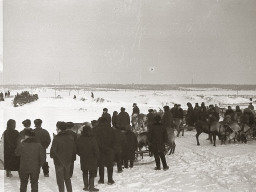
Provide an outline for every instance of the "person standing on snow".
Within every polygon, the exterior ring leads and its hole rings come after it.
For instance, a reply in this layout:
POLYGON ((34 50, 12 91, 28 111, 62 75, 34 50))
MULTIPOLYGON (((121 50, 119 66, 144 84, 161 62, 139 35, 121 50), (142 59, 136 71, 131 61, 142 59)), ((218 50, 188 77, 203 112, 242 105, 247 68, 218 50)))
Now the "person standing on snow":
POLYGON ((50 153, 50 157, 53 158, 55 167, 56 177, 59 192, 65 192, 64 181, 66 186, 67 192, 72 192, 72 185, 70 177, 71 164, 73 163, 76 155, 76 145, 73 136, 66 132, 67 126, 68 125, 64 122, 57 122, 56 126, 58 134, 54 137, 51 148, 50 153))
POLYGON ((121 107, 121 111, 118 115, 118 123, 121 130, 125 130, 125 129, 129 124, 130 126, 130 118, 129 114, 125 111, 125 108, 121 107))
POLYGON ((17 145, 19 145, 21 141, 21 140, 25 139, 25 132, 27 129, 31 129, 31 130, 33 129, 29 127, 31 127, 31 121, 28 119, 27 119, 22 122, 22 123, 24 127, 24 128, 19 134, 17 141, 17 145))
POLYGON ((82 132, 81 137, 78 138, 77 143, 77 153, 80 157, 80 161, 81 169, 83 173, 84 188, 82 189, 85 191, 90 191, 94 192, 99 190, 94 187, 94 179, 96 175, 97 166, 99 157, 99 150, 97 142, 94 136, 93 135, 91 127, 87 126, 84 126, 82 132), (89 178, 88 180, 88 176, 89 174, 89 178))
POLYGON ((98 182, 99 184, 103 184, 104 182, 104 167, 107 167, 108 183, 110 185, 114 184, 113 175, 114 158, 115 142, 116 144, 114 132, 110 125, 108 124, 107 119, 103 118, 99 118, 99 125, 97 128, 96 137, 98 144, 100 153, 99 164, 99 174, 100 178, 98 182))
POLYGON ((167 135, 166 130, 161 122, 161 117, 158 115, 154 117, 155 122, 152 127, 151 135, 150 137, 151 149, 154 155, 156 165, 155 170, 161 170, 160 160, 161 158, 163 169, 164 170, 168 170, 169 168, 169 167, 166 162, 165 153, 164 155, 165 148, 165 144, 167 141, 167 135))
MULTIPOLYGON (((44 129, 41 127, 42 123, 42 121, 41 119, 37 119, 33 121, 35 122, 34 123, 36 128, 34 129, 35 135, 35 137, 38 143, 40 143, 44 149, 45 155, 46 158, 46 150, 49 146, 51 142, 51 138, 48 131, 44 129)), ((43 171, 45 177, 49 177, 49 167, 48 163, 45 158, 45 162, 42 167, 43 171)))
POLYGON ((111 126, 111 116, 108 112, 108 110, 109 109, 105 108, 103 109, 103 113, 101 117, 104 118, 108 119, 107 120, 107 124, 108 122, 111 126))
POLYGON ((16 121, 12 119, 9 119, 7 122, 7 127, 3 134, 2 139, 3 137, 4 143, 4 170, 6 170, 6 176, 8 177, 12 177, 11 171, 18 171, 19 167, 19 163, 20 163, 19 159, 20 158, 15 155, 15 150, 17 147, 17 140, 19 133, 16 129, 15 131, 16 125, 16 121))
MULTIPOLYGON (((165 106, 163 107, 164 109, 164 114, 162 118, 161 122, 163 126, 166 130, 167 134, 167 141, 169 142, 167 142, 169 146, 169 150, 173 148, 175 148, 175 139, 174 132, 173 117, 171 112, 169 108, 169 106, 165 106)), ((155 118, 154 119, 155 121, 155 118)))
POLYGON ((19 170, 20 184, 20 192, 26 192, 27 190, 28 179, 30 178, 31 187, 31 191, 34 192, 38 192, 38 181, 40 172, 40 168, 41 168, 45 161, 45 153, 43 148, 40 143, 37 142, 35 138, 35 132, 31 129, 28 129, 24 130, 24 140, 23 138, 15 151, 15 155, 20 156, 20 166, 19 170))
POLYGON ((134 104, 133 102, 133 108, 132 117, 135 113, 136 114, 139 116, 140 112, 140 110, 135 102, 134 104))

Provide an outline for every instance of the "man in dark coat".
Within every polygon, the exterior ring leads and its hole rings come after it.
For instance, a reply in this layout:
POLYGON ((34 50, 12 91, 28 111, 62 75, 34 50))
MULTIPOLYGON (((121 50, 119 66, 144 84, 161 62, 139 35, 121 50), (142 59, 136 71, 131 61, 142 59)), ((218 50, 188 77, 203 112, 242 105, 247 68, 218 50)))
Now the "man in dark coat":
POLYGON ((171 112, 173 117, 174 117, 177 110, 178 106, 177 104, 173 104, 175 105, 170 109, 170 113, 171 112))
POLYGON ((224 117, 228 115, 231 116, 231 120, 234 120, 234 112, 232 108, 230 107, 232 106, 228 106, 228 108, 225 113, 224 116, 224 117))
POLYGON ((132 115, 136 114, 139 115, 140 114, 140 110, 135 102, 134 104, 133 102, 133 110, 132 115))
POLYGON ((25 130, 30 129, 32 130, 33 129, 29 127, 31 127, 31 121, 28 119, 27 119, 22 122, 22 123, 24 127, 24 129, 20 132, 17 140, 17 144, 19 145, 22 139, 23 140, 25 137, 25 130))
POLYGON ((119 112, 115 111, 113 113, 112 119, 112 123, 113 127, 118 128, 119 128, 118 119, 118 113, 119 112))
POLYGON ((167 141, 167 134, 166 130, 160 122, 161 121, 161 117, 158 115, 154 118, 156 123, 154 123, 152 129, 150 138, 151 148, 154 155, 155 160, 156 164, 155 170, 160 170, 161 168, 160 164, 160 160, 161 158, 163 169, 166 170, 170 168, 167 165, 164 153, 165 149, 165 144, 167 141))
POLYGON ((186 117, 186 124, 189 126, 193 126, 195 122, 194 115, 194 110, 192 105, 189 101, 187 104, 188 107, 186 117))
POLYGON ((149 109, 148 111, 149 113, 147 115, 147 126, 148 132, 150 132, 153 124, 154 122, 154 116, 153 109, 149 109))
MULTIPOLYGON (((67 133, 71 135, 73 137, 75 144, 77 140, 77 134, 73 131, 72 130, 73 126, 74 128, 74 123, 72 122, 67 122, 67 130, 66 128, 67 133)), ((74 166, 74 162, 76 159, 76 155, 70 167, 70 177, 74 176, 73 175, 74 166)))
POLYGON ((128 113, 126 111, 125 113, 125 108, 121 107, 121 111, 118 115, 118 123, 121 130, 125 130, 125 129, 129 124, 130 126, 130 117, 128 113))
POLYGON ((127 142, 126 139, 124 131, 121 131, 121 130, 114 127, 113 128, 115 139, 114 154, 115 158, 114 158, 117 164, 117 169, 118 173, 121 173, 122 171, 122 167, 123 151, 124 153, 123 149, 125 148, 127 142))
POLYGON ((248 109, 253 110, 254 110, 254 107, 251 102, 250 104, 249 102, 248 109))
POLYGON ((51 148, 50 153, 51 158, 53 158, 55 167, 56 177, 57 182, 59 190, 59 192, 63 192, 65 191, 64 186, 64 181, 67 189, 67 192, 72 192, 72 186, 70 176, 70 168, 75 158, 76 154, 76 145, 73 136, 72 136, 66 131, 67 127, 67 124, 63 122, 57 122, 56 126, 57 128, 58 134, 54 137, 51 148))
POLYGON ((20 192, 26 192, 27 190, 28 179, 30 178, 31 186, 31 191, 33 192, 37 192, 38 190, 38 181, 39 177, 40 169, 45 161, 45 153, 43 148, 40 143, 36 142, 35 135, 34 131, 32 129, 28 129, 24 131, 25 138, 24 136, 24 140, 23 138, 15 151, 15 152, 17 156, 20 156, 20 167, 19 171, 20 183, 20 192))
POLYGON ((131 126, 127 126, 126 132, 125 135, 127 144, 126 144, 124 152, 124 167, 127 168, 128 168, 128 161, 130 161, 129 167, 132 168, 133 168, 133 166, 135 158, 135 152, 138 148, 138 141, 136 136, 134 132, 131 131, 131 126))
POLYGON ((194 118, 195 122, 196 123, 199 119, 200 121, 200 107, 198 103, 195 103, 194 111, 194 115, 195 119, 194 118))
POLYGON ((99 163, 99 174, 100 178, 98 183, 100 184, 104 183, 104 167, 107 167, 108 180, 108 184, 112 184, 114 183, 113 176, 114 156, 115 138, 113 129, 110 126, 105 118, 100 118, 99 121, 99 125, 97 128, 96 137, 99 147, 100 154, 99 163))
POLYGON ((94 179, 97 168, 97 164, 99 157, 99 150, 97 142, 94 136, 93 136, 91 127, 87 126, 84 126, 82 132, 81 137, 78 138, 77 143, 77 153, 80 157, 80 161, 81 169, 83 173, 84 189, 82 190, 89 191, 100 191, 94 187, 94 179), (89 175, 89 180, 88 177, 88 173, 89 175))
POLYGON ((4 144, 4 168, 6 171, 6 176, 8 177, 12 177, 11 171, 18 171, 20 160, 19 162, 19 157, 15 155, 15 150, 17 146, 17 140, 19 133, 16 129, 15 131, 16 125, 16 121, 12 119, 9 119, 7 122, 7 127, 3 134, 4 144))
POLYGON ((107 124, 108 122, 111 126, 111 116, 108 112, 108 110, 109 109, 105 108, 103 109, 103 113, 101 117, 108 119, 107 120, 107 124))
POLYGON ((172 113, 170 111, 169 106, 164 106, 164 114, 162 118, 161 122, 164 128, 166 129, 168 137, 166 138, 168 138, 168 142, 167 142, 169 146, 169 149, 173 148, 175 145, 174 128, 173 124, 173 120, 172 113))
MULTIPOLYGON (((35 137, 38 143, 40 143, 44 149, 45 154, 46 154, 46 150, 49 146, 51 142, 51 138, 48 131, 44 129, 41 127, 42 123, 42 121, 41 119, 37 119, 33 121, 35 122, 34 123, 36 128, 34 129, 35 135, 35 137)), ((49 177, 49 168, 48 163, 45 158, 45 162, 42 167, 43 171, 45 177, 49 177)), ((45 156, 46 158, 46 155, 45 156)))

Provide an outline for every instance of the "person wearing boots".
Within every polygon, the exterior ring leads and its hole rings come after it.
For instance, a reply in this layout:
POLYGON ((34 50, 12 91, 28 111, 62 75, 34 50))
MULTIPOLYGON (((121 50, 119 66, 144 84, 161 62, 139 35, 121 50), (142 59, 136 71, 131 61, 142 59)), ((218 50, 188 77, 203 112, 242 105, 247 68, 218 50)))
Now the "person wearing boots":
POLYGON ((8 177, 12 177, 12 175, 11 171, 17 171, 19 170, 19 166, 20 160, 19 162, 19 157, 15 155, 15 150, 17 146, 17 140, 19 133, 16 129, 15 131, 16 125, 16 121, 12 119, 9 119, 7 122, 7 127, 3 134, 4 146, 4 168, 6 171, 6 176, 8 177))
POLYGON ((89 191, 94 192, 99 190, 94 187, 94 179, 97 168, 97 162, 99 158, 99 150, 97 142, 94 136, 93 135, 91 127, 87 126, 84 126, 82 132, 81 137, 78 138, 77 143, 77 153, 80 157, 80 161, 81 169, 83 173, 84 188, 82 189, 85 191, 89 191), (88 175, 89 173, 89 177, 88 179, 88 175))
POLYGON ((155 123, 153 124, 150 138, 151 148, 152 146, 152 151, 154 155, 156 165, 155 170, 160 170, 161 168, 160 163, 160 159, 161 159, 164 171, 165 170, 169 169, 169 167, 167 165, 164 152, 165 150, 165 143, 167 143, 167 132, 162 123, 161 122, 161 117, 158 115, 154 117, 155 123))
MULTIPOLYGON (((48 131, 42 128, 42 120, 40 119, 35 119, 34 121, 35 127, 34 131, 35 133, 35 137, 38 143, 40 143, 44 149, 45 154, 46 154, 46 150, 49 146, 51 142, 51 138, 48 131)), ((45 158, 45 162, 42 167, 43 171, 45 177, 49 177, 49 167, 48 163, 45 158)))
POLYGON ((114 152, 114 157, 115 161, 117 164, 117 172, 120 173, 122 172, 122 159, 124 151, 123 152, 124 147, 126 144, 126 139, 124 131, 121 131, 120 129, 113 127, 113 128, 115 139, 116 143, 115 141, 114 152))
POLYGON ((59 192, 65 192, 64 181, 66 186, 67 192, 72 192, 72 186, 70 174, 71 165, 74 161, 76 154, 76 145, 73 136, 71 135, 66 131, 67 127, 67 123, 63 122, 57 122, 56 126, 58 134, 54 137, 51 148, 50 153, 50 157, 53 158, 54 163, 55 167, 56 177, 59 192))
POLYGON ((129 165, 130 168, 133 168, 135 157, 135 152, 138 148, 138 141, 136 136, 134 132, 131 131, 131 127, 130 125, 126 127, 126 134, 125 132, 126 140, 126 149, 124 151, 124 167, 127 168, 128 168, 128 160, 130 164, 129 165))
POLYGON ((40 168, 41 168, 45 161, 45 153, 43 148, 40 143, 37 142, 35 138, 35 132, 31 129, 26 129, 24 132, 24 140, 23 138, 15 151, 15 155, 20 156, 20 166, 19 170, 20 184, 20 192, 26 192, 27 190, 28 179, 30 178, 31 187, 31 191, 34 192, 38 192, 38 181, 40 172, 40 168))
POLYGON ((99 174, 100 178, 98 182, 99 184, 103 184, 104 182, 104 167, 107 167, 108 183, 110 185, 114 184, 113 175, 114 158, 115 142, 116 144, 114 132, 107 120, 108 119, 103 118, 99 118, 99 126, 97 127, 96 136, 97 141, 99 146, 100 155, 99 162, 99 174))

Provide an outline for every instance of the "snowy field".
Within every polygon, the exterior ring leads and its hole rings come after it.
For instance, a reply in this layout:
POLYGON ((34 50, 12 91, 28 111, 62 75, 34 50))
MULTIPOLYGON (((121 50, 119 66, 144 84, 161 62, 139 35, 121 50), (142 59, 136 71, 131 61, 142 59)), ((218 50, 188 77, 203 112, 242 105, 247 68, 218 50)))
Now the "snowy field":
MULTIPOLYGON (((201 146, 196 146, 195 131, 186 131, 184 137, 176 138, 176 149, 175 154, 167 157, 167 161, 170 168, 168 171, 158 171, 152 170, 155 166, 153 158, 146 156, 132 169, 128 169, 119 175, 115 169, 114 176, 115 184, 111 186, 105 184, 96 186, 102 191, 118 192, 123 191, 234 191, 256 191, 256 140, 249 141, 247 144, 232 144, 221 145, 217 140, 217 147, 213 147, 206 138, 207 134, 202 134, 200 137, 201 146)), ((241 108, 245 108, 249 102, 249 97, 253 97, 254 104, 255 106, 256 95, 256 91, 239 91, 238 97, 236 91, 219 89, 158 91, 119 90, 113 91, 100 90, 94 91, 94 99, 90 98, 91 92, 82 90, 60 90, 56 91, 52 89, 43 88, 33 89, 34 90, 26 89, 34 94, 39 94, 39 100, 21 107, 14 108, 12 104, 12 98, 7 98, 4 102, 0 102, 0 135, 5 130, 7 120, 11 118, 16 120, 17 124, 16 130, 21 131, 23 128, 21 122, 27 118, 33 120, 39 118, 43 119, 43 128, 47 129, 51 135, 57 131, 55 126, 57 121, 65 121, 82 122, 94 120, 101 116, 103 107, 107 107, 111 116, 114 110, 119 112, 121 107, 125 107, 127 112, 131 115, 132 109, 132 104, 137 103, 142 113, 147 113, 148 108, 153 108, 158 109, 165 105, 169 105, 172 107, 174 103, 180 103, 184 109, 187 109, 186 103, 191 102, 192 104, 204 102, 208 105, 215 104, 222 106, 229 104, 233 106, 240 104, 241 108), (77 95, 77 99, 73 100, 73 95, 77 95), (60 94, 61 98, 54 98, 60 94)), ((45 178, 41 172, 39 183, 39 191, 56 192, 57 187, 53 162, 48 155, 47 159, 50 165, 50 178, 45 178)), ((1 171, 0 178, 4 183, 0 184, 0 191, 16 192, 19 191, 19 181, 18 174, 14 172, 14 178, 4 178, 3 171, 1 171)), ((74 175, 72 179, 73 191, 77 192, 82 191, 83 185, 82 174, 79 163, 79 157, 75 163, 74 175)), ((16 94, 17 90, 11 90, 11 94, 16 94)))

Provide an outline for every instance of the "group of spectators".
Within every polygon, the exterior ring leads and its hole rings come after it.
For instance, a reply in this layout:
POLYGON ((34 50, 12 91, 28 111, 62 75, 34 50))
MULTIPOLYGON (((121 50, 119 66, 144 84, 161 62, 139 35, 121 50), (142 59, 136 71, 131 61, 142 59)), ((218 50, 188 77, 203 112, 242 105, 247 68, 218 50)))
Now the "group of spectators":
MULTIPOLYGON (((130 116, 122 106, 120 113, 114 110, 112 118, 108 111, 108 109, 104 107, 102 115, 97 121, 92 121, 92 126, 84 126, 80 137, 71 129, 75 125, 71 122, 57 122, 56 126, 58 134, 54 137, 50 151, 50 156, 54 161, 57 185, 60 192, 65 191, 65 185, 68 192, 72 192, 71 176, 72 178, 74 167, 74 162, 76 159, 76 155, 80 156, 80 164, 83 175, 84 191, 99 191, 94 186, 94 179, 99 172, 99 184, 104 184, 104 168, 107 168, 107 184, 114 184, 113 175, 113 171, 114 163, 116 162, 118 174, 122 172, 124 168, 134 168, 135 152, 138 146, 137 136, 131 131, 130 116)), ((47 130, 42 128, 42 120, 38 119, 34 120, 35 129, 31 129, 31 122, 28 118, 22 122, 24 128, 20 133, 15 129, 16 125, 15 120, 11 119, 7 121, 7 128, 3 134, 4 144, 4 166, 7 177, 12 177, 11 171, 19 171, 20 183, 20 192, 26 192, 28 181, 30 177, 32 191, 38 191, 38 182, 41 166, 45 177, 49 177, 49 167, 46 158, 46 150, 49 146, 51 142, 51 138, 47 130)), ((182 119, 185 113, 180 105, 176 104, 170 110, 169 106, 164 106, 164 111, 163 115, 154 114, 152 108, 147 115, 148 136, 150 149, 154 156, 156 165, 155 170, 161 170, 160 159, 162 162, 163 170, 169 170, 165 157, 166 144, 170 147, 175 147, 174 134, 174 119, 182 119)), ((187 124, 193 126, 196 121, 209 119, 211 121, 219 120, 219 110, 218 105, 206 107, 203 102, 200 107, 196 102, 194 109, 191 103, 187 103, 188 108, 185 116, 187 124)), ((234 112, 230 106, 225 113, 225 117, 229 116, 233 119, 240 115, 242 121, 252 121, 251 111, 254 109, 252 104, 242 112, 238 106, 234 112)), ((140 114, 140 110, 135 102, 133 105, 133 114, 140 114)))
POLYGON ((4 101, 4 97, 10 97, 10 91, 8 89, 8 91, 4 93, 2 92, 0 92, 0 101, 4 101))

